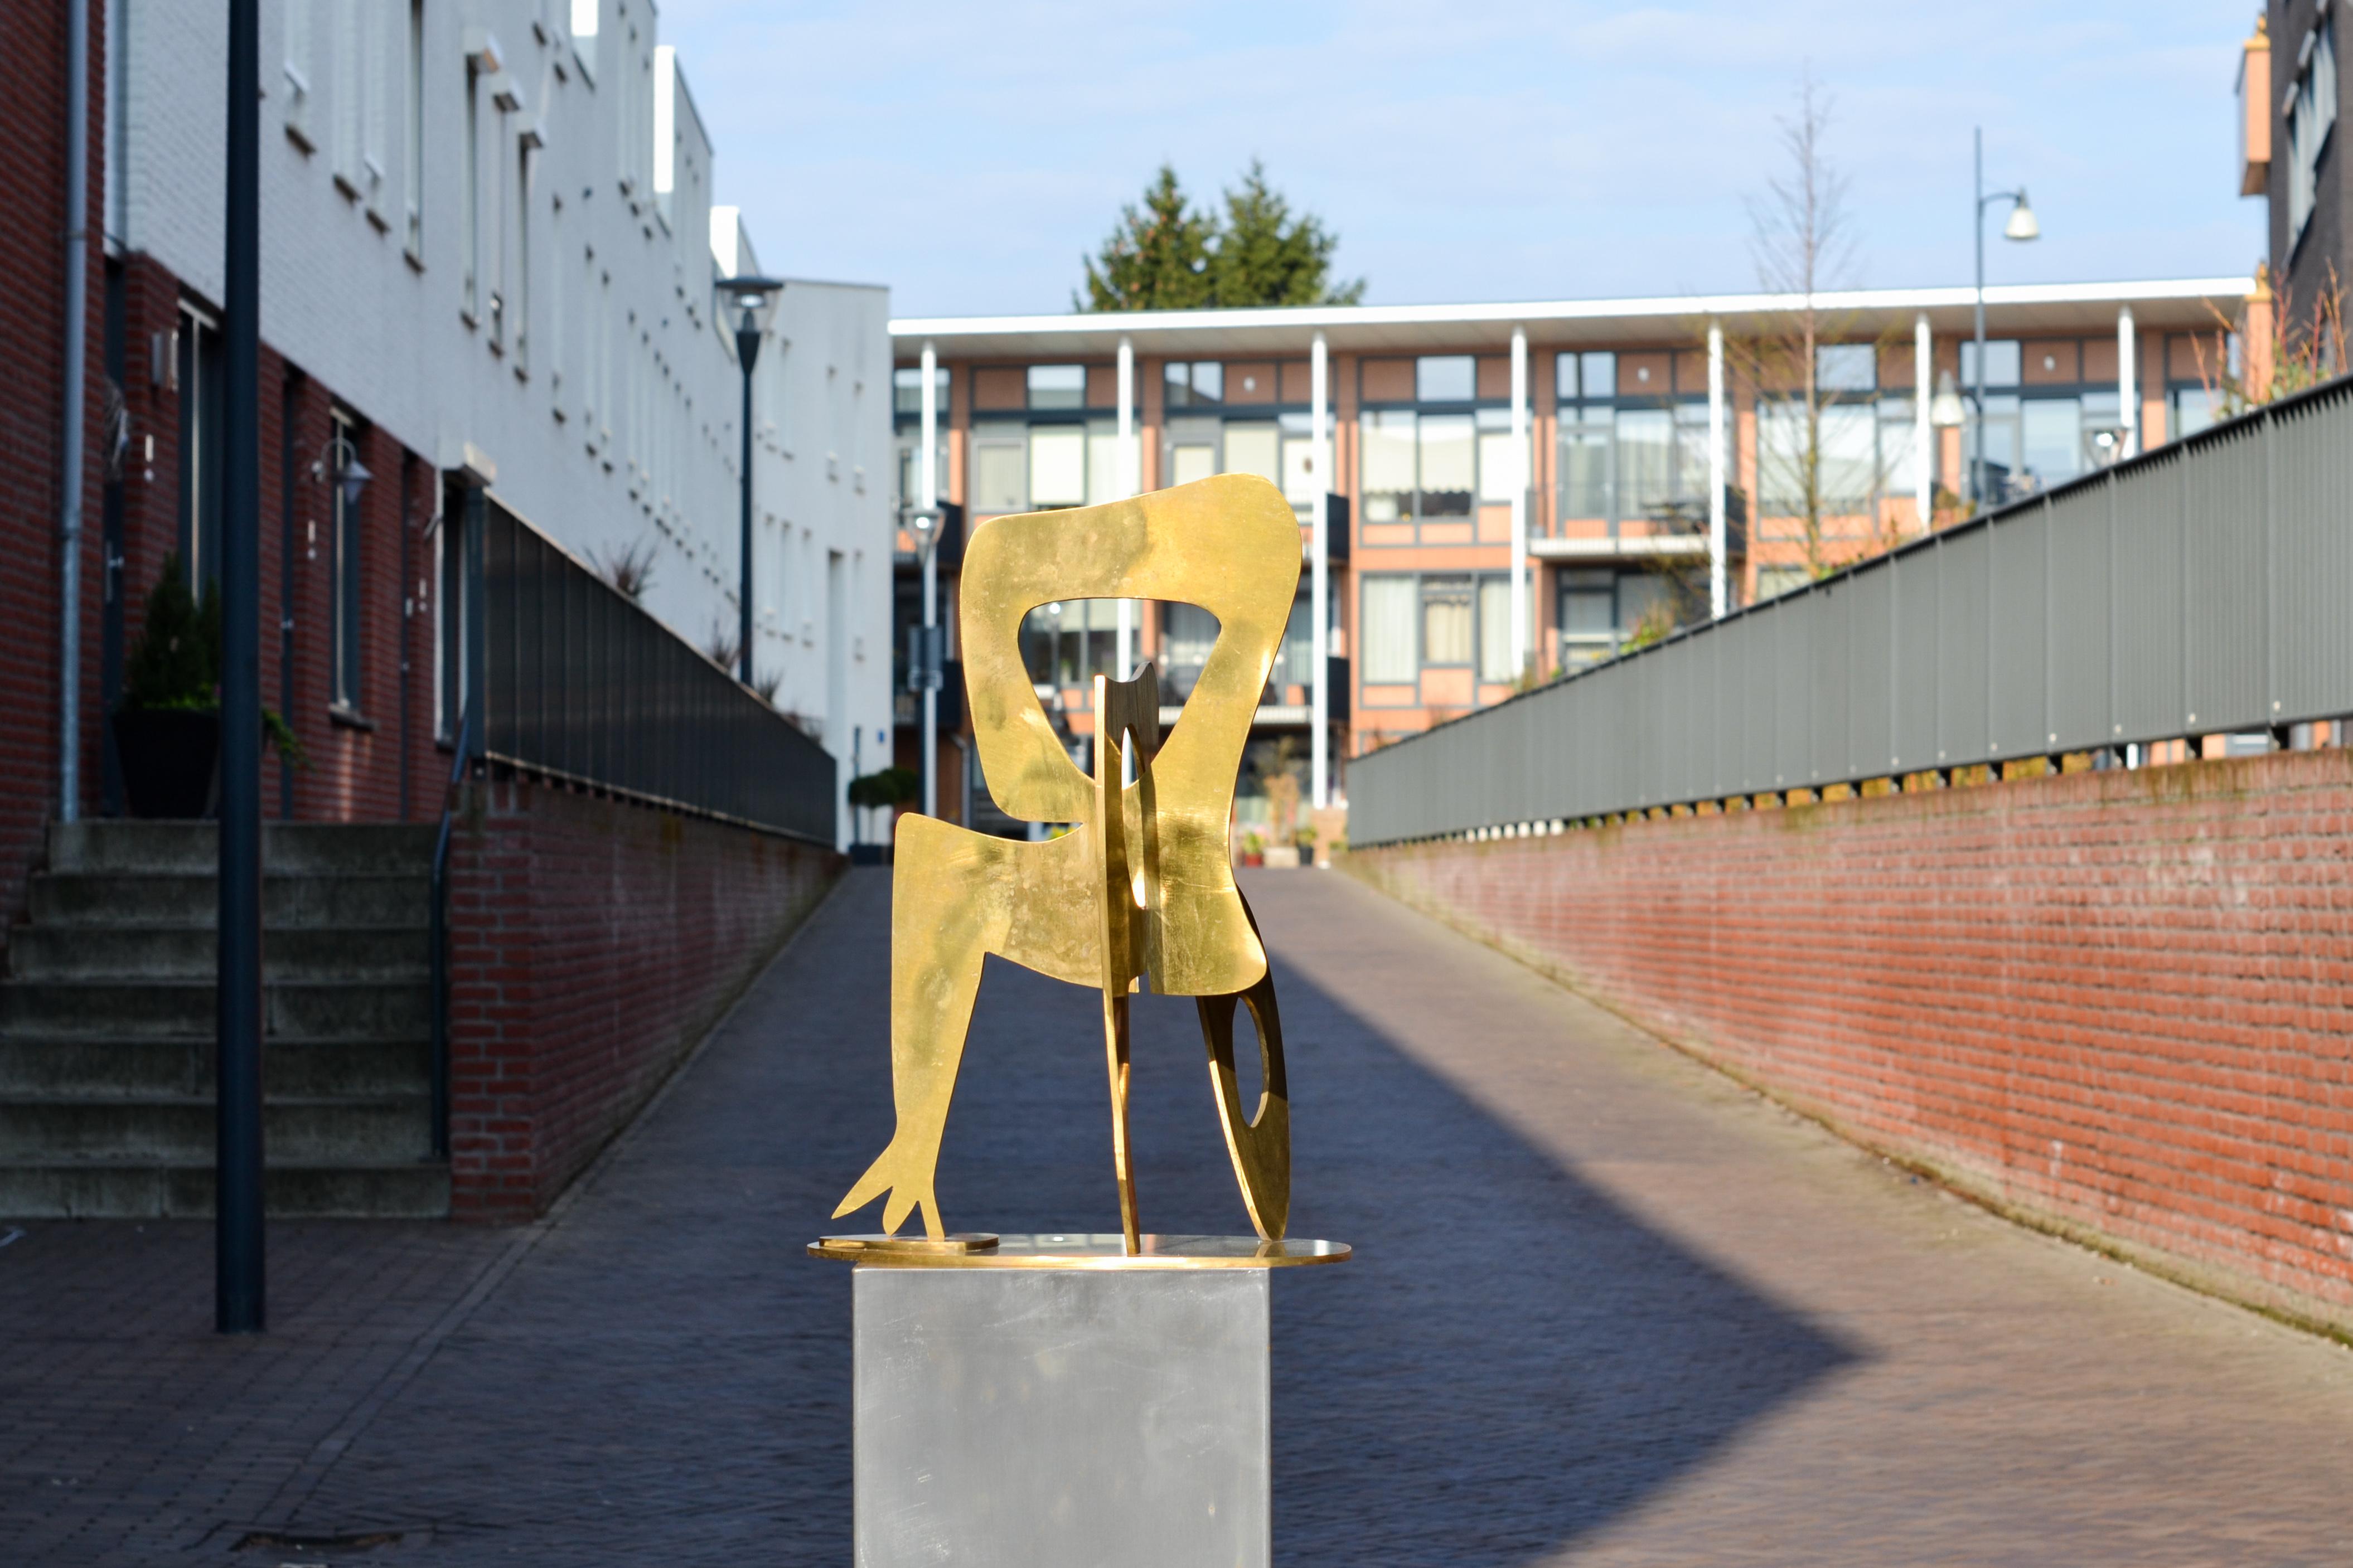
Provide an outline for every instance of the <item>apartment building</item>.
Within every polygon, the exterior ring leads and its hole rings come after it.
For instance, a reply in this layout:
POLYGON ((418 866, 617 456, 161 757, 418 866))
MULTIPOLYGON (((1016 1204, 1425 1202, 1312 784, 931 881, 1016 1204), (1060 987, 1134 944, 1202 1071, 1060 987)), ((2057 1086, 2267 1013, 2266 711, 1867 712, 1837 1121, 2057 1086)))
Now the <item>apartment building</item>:
MULTIPOLYGON (((1345 760, 1684 623, 1788 587, 1985 505, 2011 500, 2211 421, 2224 351, 2217 323, 2242 310, 2248 279, 1988 289, 1981 417, 1970 289, 1851 291, 1810 301, 1820 344, 1810 397, 1784 351, 1809 300, 1762 296, 894 321, 897 498, 912 504, 929 359, 938 491, 973 525, 1006 512, 1098 502, 1221 472, 1255 471, 1281 487, 1302 518, 1302 592, 1242 768, 1243 820, 1264 810, 1260 782, 1279 769, 1301 775, 1308 796, 1345 799, 1345 760), (1313 604, 1320 514, 1325 597, 1321 664, 1313 604)), ((1174 702, 1205 658, 1216 626, 1198 606, 1074 601, 1032 610, 1022 634, 1039 693, 1076 745, 1091 733, 1090 678, 1153 658, 1174 702)), ((901 531, 899 621, 912 620, 912 534, 901 531)), ((954 649, 954 561, 943 555, 944 617, 954 649)), ((902 750, 914 709, 902 700, 902 750)))
MULTIPOLYGON (((265 797, 286 816, 398 816, 435 809, 459 704, 453 487, 478 485, 723 664, 739 627, 742 374, 719 279, 761 269, 743 214, 712 205, 712 145, 650 0, 265 0, 261 163, 265 693, 305 743, 310 767, 271 771, 265 797)), ((103 132, 90 160, 103 174, 102 362, 116 447, 103 479, 104 554, 92 561, 84 811, 121 808, 104 716, 120 692, 123 652, 168 552, 198 584, 216 572, 220 517, 225 23, 217 6, 111 2, 99 17, 103 132)), ((881 288, 786 281, 754 375, 754 683, 835 752, 844 782, 889 739, 888 302, 881 288)))
MULTIPOLYGON (((2345 106, 2353 96, 2353 78, 2336 26, 2341 8, 2326 0, 2268 0, 2242 51, 2238 79, 2241 195, 2264 197, 2267 202, 2269 275, 2291 353, 2314 326, 2326 300, 2339 300, 2347 281, 2348 222, 2353 222, 2353 172, 2342 145, 2345 106)), ((2332 361, 2340 345, 2322 342, 2319 353, 2332 361)), ((2333 363, 2324 368, 2338 373, 2347 367, 2333 363)))

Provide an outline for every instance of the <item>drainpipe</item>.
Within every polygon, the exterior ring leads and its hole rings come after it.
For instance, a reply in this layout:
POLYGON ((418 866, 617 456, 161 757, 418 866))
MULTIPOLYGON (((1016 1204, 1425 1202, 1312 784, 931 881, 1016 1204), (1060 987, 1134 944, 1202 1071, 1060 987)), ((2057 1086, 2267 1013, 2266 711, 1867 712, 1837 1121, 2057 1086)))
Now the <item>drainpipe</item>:
POLYGON ((81 701, 81 575, 86 404, 85 378, 88 251, 88 152, 89 0, 69 0, 67 8, 64 331, 63 341, 60 543, 59 819, 69 824, 79 817, 81 701))

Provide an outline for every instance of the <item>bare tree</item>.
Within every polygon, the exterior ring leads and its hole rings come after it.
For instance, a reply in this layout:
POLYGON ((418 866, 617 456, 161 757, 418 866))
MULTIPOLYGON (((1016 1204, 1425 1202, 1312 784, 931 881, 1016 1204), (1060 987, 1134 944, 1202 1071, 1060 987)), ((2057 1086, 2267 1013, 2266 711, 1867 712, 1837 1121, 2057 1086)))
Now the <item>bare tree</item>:
POLYGON ((1765 195, 1749 203, 1751 254, 1762 290, 1798 297, 1798 307, 1745 336, 1726 335, 1726 353, 1735 372, 1757 390, 1757 515, 1790 516, 1801 526, 1805 566, 1817 578, 1832 568, 1824 543, 1826 520, 1852 514, 1859 500, 1871 510, 1873 532, 1879 530, 1876 500, 1886 477, 1872 414, 1862 408, 1838 413, 1839 405, 1870 399, 1876 375, 1825 377, 1825 349, 1860 348, 1876 363, 1877 343, 1852 344, 1855 313, 1825 307, 1822 297, 1853 286, 1856 240, 1849 205, 1850 183, 1830 156, 1828 140, 1835 101, 1807 68, 1800 73, 1791 113, 1776 119, 1785 173, 1768 181, 1765 195), (1868 500, 1852 495, 1858 435, 1867 439, 1868 500), (1826 459, 1841 484, 1825 486, 1826 459))

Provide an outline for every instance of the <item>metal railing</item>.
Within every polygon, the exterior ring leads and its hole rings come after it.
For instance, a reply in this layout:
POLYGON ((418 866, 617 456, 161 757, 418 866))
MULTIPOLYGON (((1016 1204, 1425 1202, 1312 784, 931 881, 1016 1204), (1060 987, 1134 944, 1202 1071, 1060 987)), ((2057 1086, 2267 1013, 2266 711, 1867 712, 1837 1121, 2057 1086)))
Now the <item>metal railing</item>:
POLYGON ((832 754, 768 703, 497 500, 479 493, 470 510, 468 640, 483 657, 467 661, 470 715, 477 715, 476 744, 488 761, 634 799, 833 845, 839 790, 832 754))
POLYGON ((1356 759, 1350 764, 1350 840, 1362 846, 1487 827, 1577 820, 1637 810, 2209 734, 2269 730, 2353 713, 2353 378, 2341 378, 1853 566, 1837 574, 1356 759))

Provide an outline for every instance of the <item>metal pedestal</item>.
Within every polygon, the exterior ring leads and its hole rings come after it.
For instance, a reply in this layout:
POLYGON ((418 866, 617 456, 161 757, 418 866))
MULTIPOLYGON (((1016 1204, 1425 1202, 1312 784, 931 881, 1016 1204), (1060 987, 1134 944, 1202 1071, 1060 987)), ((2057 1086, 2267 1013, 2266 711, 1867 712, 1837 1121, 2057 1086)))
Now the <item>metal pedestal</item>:
POLYGON ((1269 1269, 1287 1263, 1338 1261, 1349 1249, 1329 1243, 1258 1243, 1252 1238, 1143 1238, 1152 1256, 1123 1258, 1113 1237, 1010 1237, 1002 1257, 861 1261, 855 1273, 855 1562, 863 1568, 1265 1568, 1271 1560, 1269 1269))

